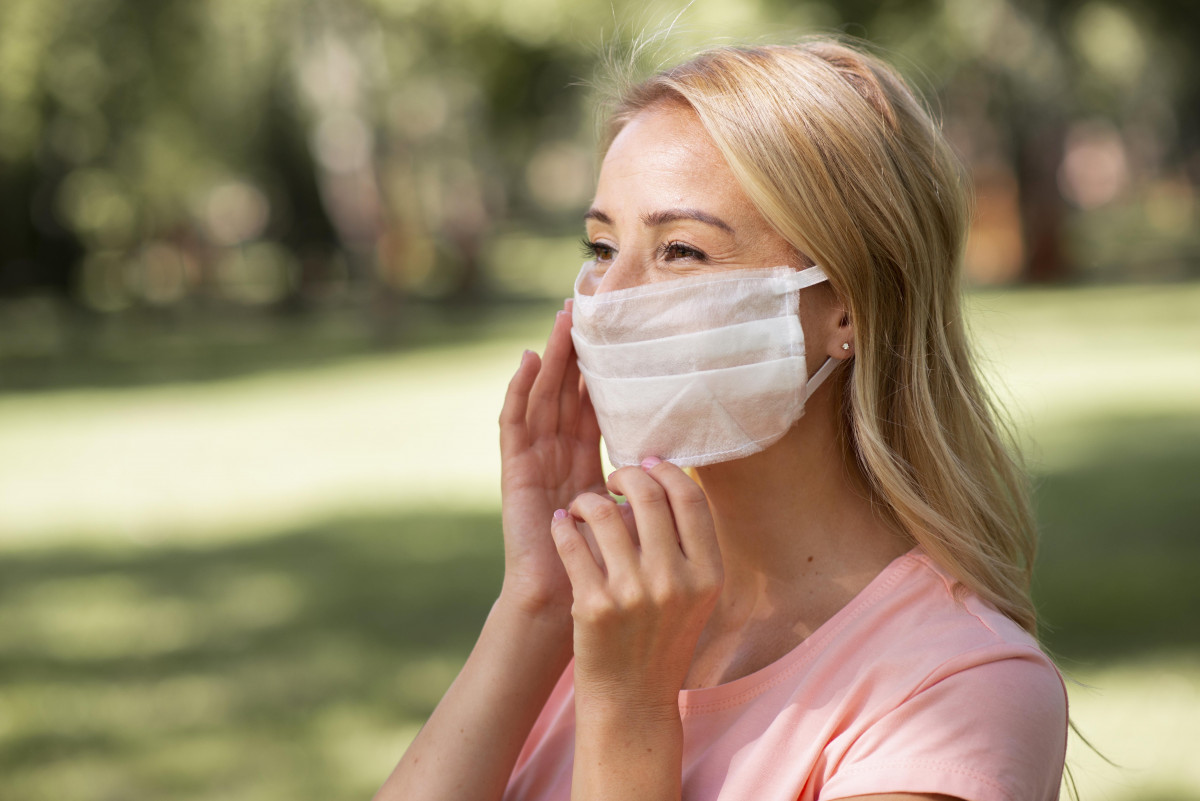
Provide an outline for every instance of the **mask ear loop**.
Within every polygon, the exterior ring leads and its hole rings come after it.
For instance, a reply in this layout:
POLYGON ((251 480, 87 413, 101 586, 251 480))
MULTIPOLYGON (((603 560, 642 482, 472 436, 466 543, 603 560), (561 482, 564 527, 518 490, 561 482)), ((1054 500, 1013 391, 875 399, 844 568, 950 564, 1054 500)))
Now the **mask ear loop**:
POLYGON ((828 357, 822 365, 806 383, 806 398, 811 397, 816 390, 833 372, 841 361, 832 357, 828 357))
MULTIPOLYGON (((792 273, 792 280, 797 290, 828 280, 827 276, 819 265, 815 265, 792 273)), ((836 368, 840 361, 832 357, 828 357, 814 375, 807 380, 805 388, 806 399, 811 396, 836 368)))
POLYGON ((792 273, 793 280, 797 289, 805 288, 829 279, 820 266, 815 265, 792 273))

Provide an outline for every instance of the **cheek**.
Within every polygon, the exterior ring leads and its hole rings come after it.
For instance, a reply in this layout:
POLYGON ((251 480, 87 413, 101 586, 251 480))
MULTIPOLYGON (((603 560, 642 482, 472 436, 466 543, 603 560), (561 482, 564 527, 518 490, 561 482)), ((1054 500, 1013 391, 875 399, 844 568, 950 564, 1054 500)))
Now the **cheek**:
POLYGON ((805 359, 808 375, 812 375, 820 366, 825 358, 822 347, 822 339, 819 332, 815 329, 812 322, 801 312, 801 323, 804 331, 805 347, 805 359))
POLYGON ((827 359, 827 346, 836 329, 838 311, 831 293, 824 284, 801 290, 799 302, 799 315, 805 338, 806 362, 810 375, 827 359))

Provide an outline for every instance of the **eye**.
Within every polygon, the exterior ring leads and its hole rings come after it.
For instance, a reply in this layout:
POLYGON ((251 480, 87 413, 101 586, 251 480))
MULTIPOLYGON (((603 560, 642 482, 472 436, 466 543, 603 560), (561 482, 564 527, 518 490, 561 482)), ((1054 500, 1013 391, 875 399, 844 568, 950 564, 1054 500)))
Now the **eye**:
POLYGON ((698 261, 703 261, 707 258, 704 253, 690 246, 677 241, 673 241, 660 246, 659 249, 659 254, 661 258, 670 261, 681 259, 690 259, 698 261))
POLYGON ((587 258, 602 262, 611 261, 615 255, 615 249, 608 245, 592 241, 585 237, 581 242, 582 253, 587 258))

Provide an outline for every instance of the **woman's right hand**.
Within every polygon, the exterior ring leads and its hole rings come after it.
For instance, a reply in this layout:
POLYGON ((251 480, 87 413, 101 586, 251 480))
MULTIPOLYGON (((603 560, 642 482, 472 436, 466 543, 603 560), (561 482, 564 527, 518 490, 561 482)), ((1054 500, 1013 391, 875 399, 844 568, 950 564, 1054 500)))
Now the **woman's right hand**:
POLYGON ((558 615, 569 620, 572 601, 571 586, 550 534, 553 511, 567 507, 580 492, 606 492, 599 451, 600 430, 582 382, 570 334, 571 317, 569 300, 566 310, 558 312, 543 358, 527 350, 509 386, 499 421, 502 471, 502 513, 505 548, 505 575, 502 595, 528 613, 558 615))

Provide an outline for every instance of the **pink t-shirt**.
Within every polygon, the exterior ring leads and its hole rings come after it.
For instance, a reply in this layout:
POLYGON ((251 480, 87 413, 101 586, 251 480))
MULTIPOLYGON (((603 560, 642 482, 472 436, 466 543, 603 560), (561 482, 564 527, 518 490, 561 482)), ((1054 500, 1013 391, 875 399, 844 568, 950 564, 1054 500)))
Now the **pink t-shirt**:
MULTIPOLYGON (((715 687, 680 691, 679 702, 684 734, 683 797, 687 801, 824 801, 876 793, 939 793, 972 801, 1049 801, 1058 797, 1066 748, 1067 698, 1059 672, 1027 633, 988 604, 959 586, 918 548, 890 563, 859 595, 786 656, 755 673, 715 687)), ((568 801, 574 749, 573 664, 564 672, 525 743, 505 794, 506 801, 568 801)))

